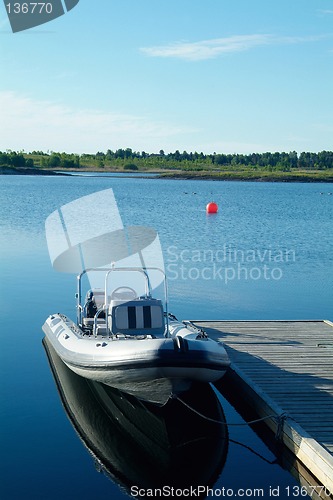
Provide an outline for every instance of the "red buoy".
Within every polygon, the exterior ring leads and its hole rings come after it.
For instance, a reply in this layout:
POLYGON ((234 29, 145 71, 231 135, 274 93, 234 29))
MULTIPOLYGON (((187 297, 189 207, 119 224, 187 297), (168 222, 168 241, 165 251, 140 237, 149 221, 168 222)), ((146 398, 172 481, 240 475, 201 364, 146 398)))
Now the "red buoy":
POLYGON ((215 202, 211 202, 207 204, 206 208, 206 212, 210 214, 213 213, 217 213, 218 211, 218 206, 215 202))

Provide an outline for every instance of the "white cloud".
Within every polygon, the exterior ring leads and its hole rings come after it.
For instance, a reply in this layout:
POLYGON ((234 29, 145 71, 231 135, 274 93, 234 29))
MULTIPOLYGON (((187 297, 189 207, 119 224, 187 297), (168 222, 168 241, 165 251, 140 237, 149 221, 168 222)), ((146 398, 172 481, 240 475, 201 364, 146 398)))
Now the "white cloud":
POLYGON ((63 151, 79 153, 105 151, 109 148, 114 149, 129 147, 135 150, 142 150, 152 151, 161 149, 167 140, 195 132, 195 128, 154 121, 146 117, 89 109, 76 109, 50 101, 43 101, 24 96, 11 91, 2 91, 0 95, 0 112, 1 116, 0 135, 0 150, 4 151, 6 149, 30 151, 35 150, 44 150, 63 151))
POLYGON ((270 43, 270 35, 262 35, 241 35, 195 42, 177 42, 164 46, 160 46, 144 48, 140 50, 148 56, 157 57, 172 57, 194 61, 207 59, 211 59, 223 54, 248 50, 254 47, 270 43))
POLYGON ((175 42, 167 45, 141 48, 140 51, 151 57, 176 58, 191 61, 195 61, 212 59, 222 55, 249 50, 256 47, 278 44, 288 44, 301 43, 313 41, 317 41, 327 36, 316 36, 300 37, 294 36, 280 37, 268 34, 254 34, 252 35, 237 35, 229 37, 193 42, 175 42))
POLYGON ((333 15, 333 10, 325 9, 318 9, 317 12, 321 15, 333 15))

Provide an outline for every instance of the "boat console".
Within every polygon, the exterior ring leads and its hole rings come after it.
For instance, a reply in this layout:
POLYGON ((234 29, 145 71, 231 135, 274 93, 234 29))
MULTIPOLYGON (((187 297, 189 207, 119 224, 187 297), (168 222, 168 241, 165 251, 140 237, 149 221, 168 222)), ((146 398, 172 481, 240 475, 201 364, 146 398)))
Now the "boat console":
MULTIPOLYGON (((169 330, 165 328, 168 322, 167 315, 164 311, 162 301, 152 297, 148 269, 136 268, 114 268, 108 269, 97 268, 84 270, 78 277, 77 308, 77 324, 86 335, 98 335, 111 336, 118 335, 135 336, 148 335, 153 338, 157 336, 161 337, 169 330), (143 295, 139 296, 133 288, 126 286, 117 287, 110 292, 110 278, 115 271, 136 272, 143 274, 145 281, 145 290, 143 295), (89 289, 86 294, 84 305, 81 304, 82 289, 82 279, 85 273, 103 271, 105 275, 105 289, 97 288, 89 289)), ((165 281, 163 270, 153 268, 162 273, 165 281)))

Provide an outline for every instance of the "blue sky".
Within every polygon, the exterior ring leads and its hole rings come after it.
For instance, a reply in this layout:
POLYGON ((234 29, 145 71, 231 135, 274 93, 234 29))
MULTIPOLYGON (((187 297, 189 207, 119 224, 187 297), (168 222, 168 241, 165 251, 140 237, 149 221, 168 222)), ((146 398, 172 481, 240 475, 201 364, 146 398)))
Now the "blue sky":
POLYGON ((129 147, 134 150, 150 152, 183 150, 205 152, 244 153, 274 151, 317 151, 333 149, 333 0, 81 0, 73 10, 53 21, 33 29, 12 34, 4 5, 0 4, 0 150, 42 150, 92 153, 129 147))

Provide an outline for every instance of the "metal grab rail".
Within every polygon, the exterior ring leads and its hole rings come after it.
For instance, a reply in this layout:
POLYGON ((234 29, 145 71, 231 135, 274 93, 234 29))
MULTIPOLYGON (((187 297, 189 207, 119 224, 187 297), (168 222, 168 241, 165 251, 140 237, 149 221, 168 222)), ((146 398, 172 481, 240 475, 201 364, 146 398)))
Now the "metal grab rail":
POLYGON ((109 278, 113 272, 138 272, 144 275, 145 279, 145 294, 147 298, 152 297, 152 290, 148 271, 156 271, 162 274, 163 278, 164 292, 164 296, 166 324, 166 337, 169 337, 169 325, 168 302, 168 294, 166 276, 164 271, 157 267, 108 267, 106 268, 88 268, 82 271, 77 277, 77 291, 76 295, 77 301, 77 323, 78 325, 82 324, 83 310, 82 303, 82 289, 81 282, 84 275, 90 272, 105 272, 104 304, 96 313, 94 319, 93 333, 96 333, 98 315, 104 310, 106 317, 106 328, 109 333, 109 319, 108 310, 109 306, 108 295, 108 284, 109 278))
MULTIPOLYGON (((105 310, 103 305, 102 307, 98 309, 94 317, 93 330, 93 334, 96 338, 97 334, 97 325, 98 327, 97 321, 100 314, 102 312, 105 310)), ((107 317, 107 313, 105 313, 106 315, 107 317)))

